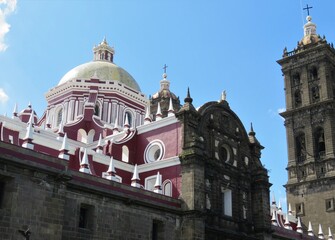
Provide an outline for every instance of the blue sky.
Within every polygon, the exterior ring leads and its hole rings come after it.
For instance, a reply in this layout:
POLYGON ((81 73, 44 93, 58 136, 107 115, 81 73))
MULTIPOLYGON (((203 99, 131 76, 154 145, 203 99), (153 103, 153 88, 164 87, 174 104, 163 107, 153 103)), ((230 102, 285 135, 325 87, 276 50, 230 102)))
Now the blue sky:
POLYGON ((128 71, 136 80, 145 94, 149 96, 158 91, 164 64, 168 65, 167 74, 171 84, 171 90, 183 100, 189 86, 196 108, 208 101, 218 100, 222 91, 227 90, 227 99, 231 107, 238 115, 249 131, 251 121, 258 138, 264 146, 262 161, 270 171, 270 180, 273 184, 271 191, 275 193, 277 199, 285 200, 285 190, 282 186, 287 182, 286 166, 287 160, 286 138, 283 123, 277 112, 285 107, 283 79, 280 68, 276 61, 281 58, 284 47, 291 51, 302 37, 306 14, 302 9, 307 4, 314 7, 311 11, 312 21, 317 24, 317 32, 331 42, 335 39, 334 0, 236 0, 232 1, 224 0, 186 0, 182 1, 144 0, 140 1, 132 0, 63 0, 0 0, 0 114, 11 114, 15 103, 23 110, 30 102, 39 116, 44 112, 46 105, 44 94, 51 88, 56 85, 64 74, 75 66, 92 60, 92 47, 106 37, 109 44, 115 47, 114 62, 128 71))

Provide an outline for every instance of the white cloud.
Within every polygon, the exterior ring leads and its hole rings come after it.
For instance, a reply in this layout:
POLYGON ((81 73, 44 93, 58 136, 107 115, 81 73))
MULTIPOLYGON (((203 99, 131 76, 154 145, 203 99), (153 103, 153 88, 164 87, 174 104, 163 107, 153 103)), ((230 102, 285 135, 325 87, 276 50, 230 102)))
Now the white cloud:
POLYGON ((4 90, 5 89, 0 88, 0 103, 4 104, 8 101, 9 97, 8 96, 4 90))
POLYGON ((287 110, 286 109, 285 107, 284 108, 280 108, 276 111, 279 113, 281 113, 287 110))
POLYGON ((3 51, 7 50, 7 46, 4 42, 5 35, 8 33, 10 29, 10 25, 8 24, 6 19, 10 14, 14 12, 16 8, 17 0, 0 0, 0 52, 3 51))

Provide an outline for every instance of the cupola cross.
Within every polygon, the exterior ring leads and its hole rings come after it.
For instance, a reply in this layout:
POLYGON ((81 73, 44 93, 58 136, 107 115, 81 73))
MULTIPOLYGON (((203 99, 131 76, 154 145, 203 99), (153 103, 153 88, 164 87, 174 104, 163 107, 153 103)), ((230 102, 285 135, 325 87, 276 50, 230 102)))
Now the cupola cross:
POLYGON ((163 70, 164 68, 164 73, 166 73, 166 70, 168 66, 165 64, 164 65, 163 70))
POLYGON ((313 7, 309 7, 307 3, 306 6, 307 7, 302 9, 304 10, 307 10, 308 17, 310 15, 309 10, 310 9, 314 8, 313 7))

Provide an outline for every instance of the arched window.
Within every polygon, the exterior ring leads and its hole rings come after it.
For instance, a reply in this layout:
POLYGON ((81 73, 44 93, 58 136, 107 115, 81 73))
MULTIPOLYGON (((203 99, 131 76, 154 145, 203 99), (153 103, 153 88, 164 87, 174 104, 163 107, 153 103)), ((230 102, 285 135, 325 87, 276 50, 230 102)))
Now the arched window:
POLYGON ((125 113, 124 120, 124 124, 127 116, 128 120, 128 122, 130 127, 132 127, 132 123, 133 119, 132 118, 132 114, 128 111, 126 112, 125 113))
POLYGON ((62 108, 60 109, 59 110, 57 113, 56 126, 59 126, 62 120, 63 112, 62 108))
POLYGON ((165 180, 162 185, 163 185, 162 190, 163 188, 163 194, 167 196, 172 196, 172 184, 170 180, 165 180))
POLYGON ((125 162, 129 162, 129 150, 127 146, 122 146, 122 161, 125 162))
POLYGON ((154 186, 156 181, 156 177, 158 176, 154 175, 152 176, 148 176, 150 177, 145 178, 145 189, 150 191, 154 191, 155 187, 154 186))
POLYGON ((299 133, 295 138, 296 148, 296 152, 297 162, 303 162, 306 158, 306 151, 305 134, 303 133, 299 133))
POLYGON ((226 189, 222 191, 222 214, 226 216, 232 216, 232 190, 228 189, 226 189))
POLYGON ((298 89, 297 89, 294 94, 294 99, 295 107, 300 107, 302 103, 301 94, 300 90, 298 89))
POLYGON ((298 73, 293 74, 293 78, 292 76, 293 82, 293 86, 297 86, 300 85, 300 74, 298 73))
POLYGON ((316 67, 312 67, 314 68, 311 68, 309 72, 310 78, 312 80, 317 80, 318 76, 318 72, 316 67))
POLYGON ((86 131, 83 129, 79 129, 77 133, 77 141, 84 142, 82 143, 87 143, 87 137, 88 139, 86 131))
POLYGON ((99 104, 96 104, 94 110, 94 115, 99 116, 100 116, 100 109, 99 104))
POLYGON ((325 143, 324 132, 323 128, 319 128, 315 131, 314 135, 315 153, 317 159, 323 158, 325 154, 325 143))
POLYGON ((94 134, 95 136, 95 131, 96 130, 92 129, 88 132, 87 136, 87 140, 86 143, 92 143, 93 142, 94 134))

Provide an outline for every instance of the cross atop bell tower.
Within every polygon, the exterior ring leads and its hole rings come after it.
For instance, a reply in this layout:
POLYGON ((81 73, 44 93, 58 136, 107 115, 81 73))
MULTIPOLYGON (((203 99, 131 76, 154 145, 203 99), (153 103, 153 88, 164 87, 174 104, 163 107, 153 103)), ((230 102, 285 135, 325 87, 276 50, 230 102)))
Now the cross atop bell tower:
POLYGON ((307 11, 307 12, 308 17, 310 15, 309 10, 310 9, 314 8, 312 6, 308 6, 308 3, 305 8, 302 9, 307 11))

